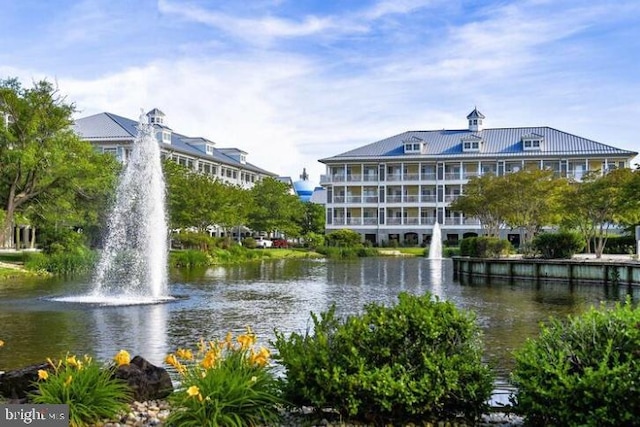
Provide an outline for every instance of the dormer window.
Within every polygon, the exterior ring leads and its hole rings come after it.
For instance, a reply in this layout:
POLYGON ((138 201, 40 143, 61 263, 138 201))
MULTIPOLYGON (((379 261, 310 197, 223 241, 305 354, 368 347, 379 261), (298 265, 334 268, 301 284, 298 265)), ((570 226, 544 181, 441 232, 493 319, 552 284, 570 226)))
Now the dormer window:
POLYGON ((462 145, 462 152, 479 152, 481 148, 482 142, 482 138, 476 135, 470 135, 465 137, 461 139, 462 145))
POLYGON ((206 144, 206 154, 211 155, 213 154, 214 150, 214 149, 213 145, 209 144, 206 144))
POLYGON ((479 141, 465 141, 463 144, 463 151, 467 152, 468 151, 479 151, 480 147, 480 145, 479 141))
POLYGON ((246 162, 246 155, 242 153, 240 155, 240 163, 245 164, 246 162))
POLYGON ((538 151, 542 148, 543 136, 535 134, 530 134, 522 137, 522 142, 523 150, 528 151, 538 151))
POLYGON ((162 136, 162 142, 168 144, 172 143, 171 142, 171 133, 168 131, 164 130, 161 132, 162 136))
POLYGON ((422 153, 424 146, 424 141, 414 136, 404 142, 404 154, 418 154, 422 153))

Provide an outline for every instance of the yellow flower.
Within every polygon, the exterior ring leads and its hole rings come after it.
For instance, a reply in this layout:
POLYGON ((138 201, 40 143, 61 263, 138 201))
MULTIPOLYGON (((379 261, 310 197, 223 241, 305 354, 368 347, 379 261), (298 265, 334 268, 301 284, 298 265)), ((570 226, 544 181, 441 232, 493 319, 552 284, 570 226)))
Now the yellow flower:
POLYGON ((194 385, 191 385, 187 390, 187 394, 190 396, 196 396, 200 395, 200 391, 198 387, 194 385))
POLYGON ((0 340, 0 347, 4 346, 4 344, 5 344, 3 340, 0 340))
POLYGON ((191 350, 189 349, 185 349, 179 348, 176 352, 176 356, 179 358, 186 360, 192 360, 193 358, 193 354, 191 350))
POLYGON ((114 360, 118 366, 128 365, 130 362, 130 357, 129 353, 125 350, 121 350, 115 355, 114 360))
POLYGON ((66 361, 67 365, 73 366, 74 367, 78 367, 78 362, 75 355, 70 355, 72 356, 67 356, 66 361))
POLYGON ((43 380, 44 381, 48 379, 49 375, 47 371, 40 369, 42 370, 38 370, 38 376, 39 380, 43 380))
POLYGON ((209 350, 205 355, 200 364, 206 369, 211 369, 215 367, 217 358, 217 352, 214 350, 209 350))
POLYGON ((169 365, 174 367, 179 363, 175 355, 173 354, 168 354, 165 358, 165 363, 167 363, 169 365))
POLYGON ((64 383, 66 385, 64 386, 69 386, 71 384, 73 377, 74 376, 69 375, 67 379, 66 379, 64 383))
POLYGON ((260 366, 265 366, 267 363, 270 356, 270 353, 268 349, 264 347, 261 347, 260 351, 257 353, 253 352, 253 349, 250 353, 249 357, 249 361, 253 364, 260 366))
POLYGON ((231 332, 229 330, 226 335, 225 337, 224 344, 227 349, 231 349, 232 345, 232 340, 233 336, 231 332))

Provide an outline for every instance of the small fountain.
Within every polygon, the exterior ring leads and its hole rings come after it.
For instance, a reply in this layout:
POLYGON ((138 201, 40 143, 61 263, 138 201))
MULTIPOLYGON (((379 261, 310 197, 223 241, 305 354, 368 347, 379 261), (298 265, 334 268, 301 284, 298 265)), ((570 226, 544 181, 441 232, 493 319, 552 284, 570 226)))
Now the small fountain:
POLYGON ((54 300, 63 301, 91 303, 105 305, 126 305, 155 303, 174 299, 167 294, 167 227, 165 215, 165 185, 161 167, 160 149, 154 134, 154 127, 149 124, 146 116, 141 114, 137 134, 130 157, 120 178, 116 196, 116 202, 109 218, 107 234, 103 251, 93 278, 93 289, 86 295, 57 298, 54 300))
POLYGON ((434 224, 432 234, 431 241, 429 249, 429 259, 442 259, 442 252, 441 231, 440 226, 437 220, 434 224))

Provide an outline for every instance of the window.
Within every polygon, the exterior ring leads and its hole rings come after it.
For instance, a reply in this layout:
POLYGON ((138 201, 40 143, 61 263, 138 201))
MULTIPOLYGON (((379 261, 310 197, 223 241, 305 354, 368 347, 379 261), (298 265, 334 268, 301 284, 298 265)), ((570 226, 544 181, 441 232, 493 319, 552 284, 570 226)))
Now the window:
POLYGON ((404 152, 407 153, 420 153, 422 150, 422 143, 420 142, 415 142, 411 141, 413 142, 405 142, 404 145, 404 152))
POLYGON ((523 149, 526 150, 539 150, 541 147, 541 140, 539 139, 523 139, 523 149))
POLYGON ((170 133, 166 131, 162 131, 162 142, 165 143, 170 143, 171 141, 171 135, 170 133))
POLYGON ((469 152, 469 151, 473 152, 475 151, 476 152, 480 150, 480 142, 482 141, 476 140, 470 140, 468 141, 463 141, 463 151, 465 152, 469 152))
POLYGON ((209 144, 206 144, 206 153, 210 155, 213 154, 213 146, 209 144))

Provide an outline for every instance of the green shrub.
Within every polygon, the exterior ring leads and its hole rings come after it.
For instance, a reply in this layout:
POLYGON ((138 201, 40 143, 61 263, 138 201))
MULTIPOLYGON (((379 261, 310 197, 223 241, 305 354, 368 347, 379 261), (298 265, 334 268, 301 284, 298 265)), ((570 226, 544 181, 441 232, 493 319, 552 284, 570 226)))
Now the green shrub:
POLYGON ((249 329, 247 334, 239 335, 235 344, 230 334, 222 341, 200 342, 196 355, 189 349, 178 349, 175 354, 168 355, 165 361, 176 369, 180 375, 182 389, 173 393, 169 398, 173 409, 167 420, 167 424, 177 426, 211 427, 226 426, 233 427, 263 425, 278 425, 280 417, 279 408, 283 403, 278 395, 277 381, 274 374, 268 364, 269 352, 264 347, 257 351, 253 349, 255 337, 249 329))
POLYGON ((207 266, 211 264, 211 261, 207 253, 197 250, 183 250, 179 251, 174 251, 170 253, 169 260, 169 264, 174 267, 190 268, 207 266))
POLYGON ((318 247, 323 246, 325 243, 325 235, 316 233, 310 232, 303 236, 303 237, 305 244, 305 246, 314 249, 318 247))
POLYGON ((524 415, 527 421, 534 425, 581 426, 639 426, 640 408, 640 330, 640 310, 627 301, 624 305, 619 303, 613 308, 593 308, 578 317, 569 317, 563 322, 553 318, 542 327, 538 338, 528 340, 515 354, 515 364, 511 380, 518 390, 513 401, 515 412, 524 415))
POLYGON ((276 329, 274 345, 279 353, 274 357, 285 369, 285 376, 281 384, 284 398, 296 406, 310 406, 316 409, 332 408, 345 417, 369 422, 398 424, 409 421, 442 420, 462 416, 471 420, 477 419, 486 408, 486 402, 492 391, 492 378, 489 369, 481 363, 480 333, 471 314, 457 310, 452 303, 432 299, 431 295, 416 296, 401 292, 397 305, 390 307, 381 306, 374 303, 366 305, 362 315, 349 317, 342 321, 335 316, 335 306, 318 316, 312 313, 313 333, 292 333, 288 337, 276 329))
MULTIPOLYGON (((604 248, 604 254, 634 254, 636 251, 636 246, 637 244, 634 235, 612 235, 607 238, 606 246, 604 248)), ((595 242, 593 242, 591 247, 595 247, 595 242)))
POLYGON ((178 233, 171 234, 172 246, 183 249, 192 249, 206 251, 219 245, 218 240, 206 233, 189 232, 186 231, 178 233))
POLYGON ((49 359, 50 371, 39 370, 38 390, 28 397, 34 404, 69 404, 69 425, 74 426, 83 426, 95 423, 104 419, 112 419, 126 411, 131 397, 131 391, 124 381, 112 378, 112 368, 99 366, 88 356, 78 360, 75 355, 67 355, 60 360, 56 362, 49 359))
POLYGON ((326 237, 327 246, 340 247, 356 247, 362 245, 362 239, 360 234, 352 230, 348 229, 340 229, 327 234, 326 237))
POLYGON ((460 255, 465 256, 481 258, 494 258, 508 255, 513 249, 509 241, 493 237, 487 237, 481 236, 479 237, 472 237, 464 238, 460 243, 460 255))
POLYGON ((25 253, 25 268, 32 271, 46 271, 55 275, 64 276, 87 274, 92 272, 98 259, 98 254, 94 251, 90 250, 83 246, 79 246, 69 251, 49 253, 25 253))
POLYGON ((575 254, 580 252, 584 249, 585 243, 581 235, 577 233, 568 231, 563 231, 555 233, 541 233, 535 236, 532 242, 533 249, 540 254, 541 257, 547 259, 569 259, 575 254))
POLYGON ((257 247, 257 243, 255 239, 252 237, 245 237, 247 238, 243 239, 242 244, 245 248, 250 249, 254 249, 257 247))
POLYGON ((319 253, 323 255, 328 258, 339 259, 352 259, 360 257, 368 257, 377 256, 378 252, 375 248, 365 247, 361 245, 360 247, 340 247, 324 246, 318 247, 314 250, 319 253))

